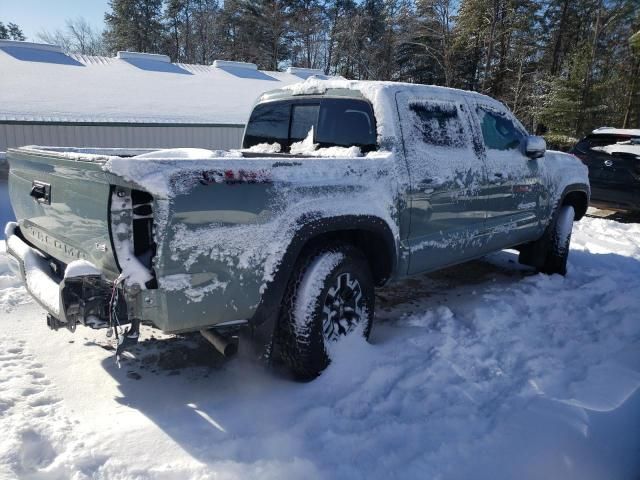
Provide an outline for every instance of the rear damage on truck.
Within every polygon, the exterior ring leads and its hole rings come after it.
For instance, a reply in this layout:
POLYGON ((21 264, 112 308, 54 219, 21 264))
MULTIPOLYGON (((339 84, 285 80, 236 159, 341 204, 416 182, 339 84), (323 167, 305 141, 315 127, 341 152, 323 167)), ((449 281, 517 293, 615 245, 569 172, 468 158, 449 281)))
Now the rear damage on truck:
MULTIPOLYGON (((157 284, 152 265, 154 254, 152 198, 148 193, 113 183, 102 169, 105 157, 87 152, 25 149, 10 152, 11 167, 9 181, 10 197, 18 222, 6 225, 7 250, 28 291, 47 312, 47 325, 52 329, 66 328, 73 332, 78 324, 93 328, 106 328, 109 336, 116 333, 119 350, 137 340, 140 321, 143 317, 141 294, 143 290, 156 288, 157 284), (122 264, 128 267, 130 283, 125 287, 122 264)), ((140 152, 118 152, 132 155, 140 152)))
MULTIPOLYGON (((130 158, 145 152, 30 147, 10 151, 10 195, 18 223, 6 226, 7 247, 30 293, 47 311, 47 323, 52 329, 67 328, 73 332, 78 324, 93 328, 103 328, 118 338, 118 353, 138 340, 140 322, 147 322, 167 333, 201 331, 222 353, 234 352, 239 327, 248 326, 256 330, 268 315, 259 312, 267 291, 276 279, 276 274, 288 248, 303 223, 353 213, 353 199, 357 197, 363 213, 385 218, 383 223, 393 225, 394 195, 388 181, 394 165, 389 154, 377 154, 372 158, 329 159, 243 158, 240 152, 209 152, 208 157, 185 160, 160 152, 145 158, 130 158), (371 170, 372 160, 379 167, 371 170)), ((265 337, 273 330, 267 325, 265 337)))

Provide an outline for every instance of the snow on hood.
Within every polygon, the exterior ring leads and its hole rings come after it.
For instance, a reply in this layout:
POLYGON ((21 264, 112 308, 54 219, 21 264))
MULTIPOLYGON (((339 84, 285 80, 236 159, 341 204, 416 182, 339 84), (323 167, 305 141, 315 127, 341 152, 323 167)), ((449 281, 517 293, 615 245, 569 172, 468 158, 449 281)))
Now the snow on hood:
POLYGON ((626 153, 635 155, 640 157, 640 143, 630 142, 622 142, 614 144, 603 146, 591 147, 592 150, 600 151, 608 154, 621 153, 626 153))
POLYGON ((623 135, 636 136, 640 137, 640 129, 622 129, 611 127, 601 127, 592 131, 593 134, 610 134, 623 135))

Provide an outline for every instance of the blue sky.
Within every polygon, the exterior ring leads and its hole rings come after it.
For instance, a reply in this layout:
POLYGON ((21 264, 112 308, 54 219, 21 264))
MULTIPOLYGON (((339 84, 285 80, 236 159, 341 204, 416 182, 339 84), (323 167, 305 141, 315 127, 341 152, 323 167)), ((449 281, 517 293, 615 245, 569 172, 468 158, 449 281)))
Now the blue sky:
POLYGON ((59 28, 64 28, 66 18, 84 17, 95 27, 104 28, 104 14, 108 7, 108 0, 0 0, 0 19, 3 23, 12 22, 19 25, 29 40, 33 41, 37 33, 44 29, 52 31, 59 28))

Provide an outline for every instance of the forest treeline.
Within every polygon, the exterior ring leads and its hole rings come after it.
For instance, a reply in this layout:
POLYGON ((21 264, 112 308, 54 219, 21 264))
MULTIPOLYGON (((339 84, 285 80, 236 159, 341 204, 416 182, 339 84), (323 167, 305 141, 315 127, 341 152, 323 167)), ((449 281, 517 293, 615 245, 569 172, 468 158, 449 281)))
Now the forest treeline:
POLYGON ((105 16, 106 30, 99 35, 86 25, 84 42, 74 41, 73 27, 82 20, 68 22, 66 32, 57 32, 59 44, 66 39, 69 50, 112 54, 120 49, 167 54, 176 62, 209 64, 215 59, 254 62, 262 69, 277 70, 291 65, 320 69, 329 74, 354 79, 377 79, 441 85, 483 92, 506 103, 531 130, 548 128, 548 137, 556 143, 571 140, 598 126, 640 127, 640 0, 250 0, 111 0, 105 16))

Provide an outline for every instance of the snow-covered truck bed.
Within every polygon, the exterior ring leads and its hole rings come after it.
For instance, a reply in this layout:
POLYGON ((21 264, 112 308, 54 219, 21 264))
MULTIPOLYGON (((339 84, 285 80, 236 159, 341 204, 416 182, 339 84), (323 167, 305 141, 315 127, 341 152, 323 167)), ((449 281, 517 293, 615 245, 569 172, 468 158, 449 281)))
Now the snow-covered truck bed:
POLYGON ((83 325, 111 328, 131 323, 124 340, 137 339, 137 325, 144 320, 167 332, 202 330, 214 344, 225 344, 225 334, 241 324, 268 341, 270 354, 278 354, 299 376, 315 376, 329 361, 331 343, 354 331, 368 336, 374 314, 374 287, 410 275, 460 263, 503 248, 519 248, 521 261, 549 273, 565 273, 572 221, 585 214, 590 190, 585 167, 574 156, 546 150, 543 139, 532 137, 502 104, 480 94, 436 87, 380 82, 325 81, 312 80, 263 95, 252 112, 241 150, 216 152, 193 149, 136 151, 26 147, 10 151, 10 196, 18 221, 6 227, 8 253, 16 260, 29 291, 48 310, 50 327, 83 325))

